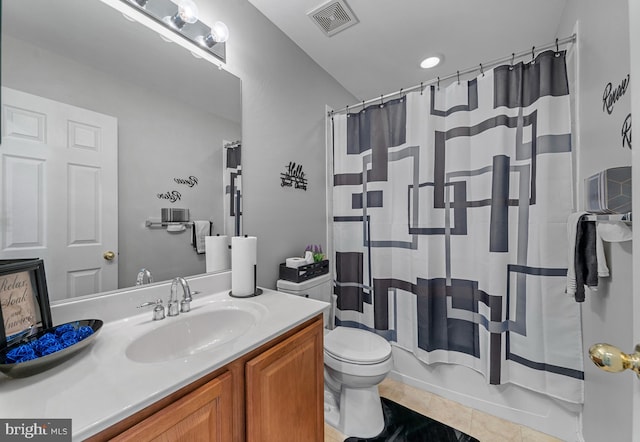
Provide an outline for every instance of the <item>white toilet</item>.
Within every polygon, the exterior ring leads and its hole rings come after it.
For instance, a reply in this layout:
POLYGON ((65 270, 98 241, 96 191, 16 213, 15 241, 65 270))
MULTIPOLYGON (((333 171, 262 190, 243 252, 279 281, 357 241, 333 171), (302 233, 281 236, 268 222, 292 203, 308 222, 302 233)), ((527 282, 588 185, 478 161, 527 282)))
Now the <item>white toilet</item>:
POLYGON ((331 277, 327 274, 298 283, 278 279, 276 288, 280 291, 332 303, 332 308, 325 315, 324 357, 325 375, 325 421, 348 437, 368 438, 377 436, 384 428, 384 418, 377 385, 387 376, 393 367, 390 344, 383 338, 370 331, 348 327, 338 327, 329 331, 334 322, 335 307, 331 293, 331 277))

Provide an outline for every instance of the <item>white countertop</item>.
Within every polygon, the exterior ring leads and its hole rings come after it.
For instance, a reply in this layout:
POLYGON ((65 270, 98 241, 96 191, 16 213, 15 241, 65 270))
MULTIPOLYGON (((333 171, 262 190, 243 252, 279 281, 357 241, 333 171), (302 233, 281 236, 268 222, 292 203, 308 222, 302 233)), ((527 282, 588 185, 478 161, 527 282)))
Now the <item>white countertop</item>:
MULTIPOLYGON (((0 416, 4 418, 72 418, 73 440, 82 440, 106 428, 243 355, 322 312, 329 307, 327 303, 265 289, 262 295, 244 299, 230 298, 227 290, 219 291, 220 284, 210 284, 200 281, 199 288, 201 294, 194 296, 191 312, 153 322, 151 310, 131 310, 134 316, 108 320, 96 315, 63 319, 103 319, 105 323, 95 341, 91 345, 60 365, 33 376, 15 379, 0 374, 0 416), (134 362, 126 356, 125 351, 130 342, 154 328, 179 319, 182 315, 195 315, 217 307, 221 302, 242 308, 243 303, 249 303, 253 310, 261 312, 259 321, 245 333, 234 340, 183 358, 153 363, 134 362), (206 291, 207 285, 219 290, 215 293, 206 291)), ((130 290, 122 295, 136 298, 135 290, 130 290)), ((57 320, 54 313, 54 323, 59 324, 66 321, 57 320)), ((117 292, 110 302, 118 302, 117 292)), ((59 317, 70 315, 68 311, 59 317)))

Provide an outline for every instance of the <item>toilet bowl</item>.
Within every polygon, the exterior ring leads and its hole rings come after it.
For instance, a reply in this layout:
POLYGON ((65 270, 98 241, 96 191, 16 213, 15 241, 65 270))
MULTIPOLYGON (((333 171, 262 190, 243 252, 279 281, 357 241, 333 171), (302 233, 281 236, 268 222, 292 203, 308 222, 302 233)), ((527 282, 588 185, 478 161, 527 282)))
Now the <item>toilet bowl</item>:
POLYGON ((325 421, 344 435, 350 437, 368 438, 377 436, 384 428, 384 418, 378 390, 378 385, 393 368, 393 362, 390 344, 383 338, 370 331, 348 327, 339 326, 330 331, 334 323, 334 301, 331 295, 331 280, 329 275, 324 275, 299 283, 283 280, 277 280, 277 290, 284 292, 332 303, 332 307, 325 316, 324 355, 325 390, 325 421))
POLYGON ((325 421, 348 437, 370 438, 378 435, 384 428, 384 418, 377 385, 387 376, 393 367, 390 344, 386 340, 371 332, 359 329, 344 327, 338 327, 325 335, 324 352, 325 376, 325 387, 332 391, 338 403, 338 413, 325 413, 325 421))

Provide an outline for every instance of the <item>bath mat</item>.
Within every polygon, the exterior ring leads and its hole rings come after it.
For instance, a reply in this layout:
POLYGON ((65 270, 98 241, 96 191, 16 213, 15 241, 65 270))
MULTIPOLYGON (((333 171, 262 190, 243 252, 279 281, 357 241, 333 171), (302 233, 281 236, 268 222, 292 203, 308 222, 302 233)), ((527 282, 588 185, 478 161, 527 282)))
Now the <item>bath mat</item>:
POLYGON ((478 440, 447 425, 434 420, 409 409, 386 398, 381 398, 385 422, 385 427, 382 433, 376 437, 364 439, 356 437, 347 438, 344 442, 458 442, 479 442, 478 440))

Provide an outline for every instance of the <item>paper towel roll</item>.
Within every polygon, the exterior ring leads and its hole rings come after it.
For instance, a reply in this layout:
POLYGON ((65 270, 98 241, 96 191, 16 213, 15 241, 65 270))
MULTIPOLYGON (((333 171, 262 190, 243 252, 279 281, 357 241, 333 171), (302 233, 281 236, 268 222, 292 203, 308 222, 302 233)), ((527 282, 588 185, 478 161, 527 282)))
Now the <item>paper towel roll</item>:
POLYGON ((299 257, 290 257, 292 258, 287 258, 285 262, 286 267, 295 268, 308 264, 307 260, 305 258, 299 257))
POLYGON ((232 278, 231 291, 232 295, 241 297, 254 295, 256 290, 255 275, 255 267, 257 263, 257 237, 240 237, 236 236, 231 239, 232 248, 231 251, 231 258, 232 278))
POLYGON ((227 235, 220 235, 216 236, 206 236, 205 239, 206 267, 206 272, 212 272, 224 270, 228 270, 231 266, 230 260, 229 239, 227 235))

